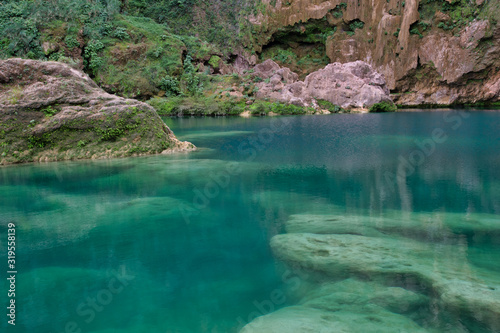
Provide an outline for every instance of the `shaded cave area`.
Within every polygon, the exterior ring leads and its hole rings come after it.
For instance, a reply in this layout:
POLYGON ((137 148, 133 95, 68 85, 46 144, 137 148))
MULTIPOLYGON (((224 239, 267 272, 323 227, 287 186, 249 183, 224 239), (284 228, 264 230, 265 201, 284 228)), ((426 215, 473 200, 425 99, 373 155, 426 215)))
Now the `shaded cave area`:
POLYGON ((298 74, 301 81, 309 74, 324 67, 331 62, 326 53, 326 41, 335 34, 337 27, 329 24, 326 18, 321 19, 312 19, 302 23, 297 23, 292 26, 288 26, 280 29, 271 36, 270 42, 262 47, 262 52, 258 55, 261 61, 272 59, 281 66, 290 68, 294 72, 298 74))

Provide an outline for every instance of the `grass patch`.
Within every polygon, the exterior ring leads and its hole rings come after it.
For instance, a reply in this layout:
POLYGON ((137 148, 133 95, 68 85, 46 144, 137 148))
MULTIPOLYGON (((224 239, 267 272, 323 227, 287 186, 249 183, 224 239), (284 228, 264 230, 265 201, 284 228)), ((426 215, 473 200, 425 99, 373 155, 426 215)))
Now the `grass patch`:
POLYGON ((165 98, 157 97, 150 99, 147 103, 154 107, 159 115, 166 116, 183 116, 187 115, 194 116, 211 116, 238 115, 245 111, 245 102, 233 99, 223 101, 210 97, 198 96, 200 97, 179 97, 165 98))

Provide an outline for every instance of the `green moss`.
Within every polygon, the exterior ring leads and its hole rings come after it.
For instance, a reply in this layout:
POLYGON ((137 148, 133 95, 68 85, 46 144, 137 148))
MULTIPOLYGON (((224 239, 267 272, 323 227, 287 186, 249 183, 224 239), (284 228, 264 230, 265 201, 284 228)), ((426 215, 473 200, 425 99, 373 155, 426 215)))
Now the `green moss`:
POLYGON ((211 56, 210 61, 209 59, 208 63, 212 68, 218 68, 220 63, 221 59, 219 56, 215 55, 213 56, 211 56))

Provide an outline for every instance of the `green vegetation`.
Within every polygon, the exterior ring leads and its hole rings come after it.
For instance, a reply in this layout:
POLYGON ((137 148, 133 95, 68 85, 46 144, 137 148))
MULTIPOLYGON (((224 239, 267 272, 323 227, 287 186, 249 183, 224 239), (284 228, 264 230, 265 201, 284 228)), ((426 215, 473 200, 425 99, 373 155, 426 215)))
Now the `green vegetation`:
POLYGON ((148 101, 149 104, 155 108, 160 115, 167 116, 181 116, 185 115, 198 116, 209 116, 232 115, 236 115, 244 112, 245 102, 231 99, 223 101, 215 99, 214 97, 184 97, 164 98, 156 97, 148 101))
POLYGON ((347 3, 343 2, 338 5, 332 10, 331 9, 331 13, 333 17, 338 19, 342 17, 343 15, 343 9, 344 11, 347 7, 347 3))
POLYGON ((45 115, 46 117, 50 117, 54 115, 58 112, 56 109, 49 105, 45 108, 41 110, 45 115))
POLYGON ((284 27, 280 28, 273 36, 273 39, 285 43, 315 43, 324 44, 327 38, 335 33, 336 27, 330 25, 325 17, 318 19, 311 19, 306 22, 297 23, 292 26, 284 27))
POLYGON ((380 102, 382 103, 377 103, 373 105, 369 108, 369 112, 375 112, 379 113, 384 112, 393 112, 397 111, 397 106, 391 103, 387 102, 380 102))
POLYGON ((163 0, 151 1, 133 0, 129 1, 111 0, 88 1, 82 0, 53 0, 48 6, 46 1, 38 0, 0 1, 0 58, 19 57, 46 60, 61 61, 84 69, 99 85, 109 92, 124 96, 145 99, 165 92, 166 96, 183 94, 188 95, 200 94, 204 79, 197 74, 199 62, 217 69, 221 61, 226 61, 220 54, 229 55, 233 47, 239 44, 239 13, 244 11, 249 1, 243 0, 240 4, 193 0, 163 0), (193 22, 194 9, 206 13, 202 21, 193 22), (216 13, 211 9, 216 4, 221 10, 216 13), (194 33, 201 37, 193 37, 194 33))
MULTIPOLYGON (((364 29, 365 23, 359 20, 346 21, 347 2, 341 2, 322 19, 311 19, 278 29, 269 22, 257 25, 250 24, 247 18, 251 14, 255 19, 268 10, 267 3, 251 0, 226 1, 208 0, 51 0, 49 5, 43 0, 0 0, 0 58, 16 57, 60 61, 82 69, 108 92, 122 96, 146 100, 156 97, 153 101, 165 109, 165 114, 179 114, 169 108, 170 102, 157 102, 164 97, 185 104, 186 110, 193 109, 192 114, 231 114, 246 109, 259 114, 260 109, 278 113, 292 113, 297 111, 275 109, 255 103, 252 108, 232 100, 237 97, 252 100, 258 91, 256 83, 264 80, 249 73, 241 76, 211 75, 209 73, 222 73, 235 58, 241 46, 259 56, 260 60, 271 59, 297 73, 300 79, 330 63, 325 45, 332 46, 339 39, 355 35, 358 29, 364 29), (259 47, 267 43, 260 52, 259 47)), ((494 27, 500 11, 498 1, 487 1, 481 6, 470 0, 421 0, 419 6, 420 20, 410 26, 410 34, 423 38, 430 30, 437 11, 443 12, 451 18, 434 26, 456 35, 475 18, 489 19, 494 27)), ((478 53, 490 48, 493 26, 477 47, 478 53)), ((388 38, 384 54, 390 54, 396 47, 392 38, 388 38)), ((375 43, 373 36, 358 33, 358 41, 366 40, 369 44, 375 43)), ((19 98, 14 87, 8 101, 15 105, 19 98)), ((382 33, 399 37, 400 31, 391 30, 382 33)), ((338 113, 334 107, 323 104, 322 108, 338 113)), ((291 2, 284 1, 281 6, 290 6, 291 2)), ((404 0, 398 8, 406 6, 404 0)))
POLYGON ((83 37, 88 40, 99 39, 108 34, 111 24, 112 17, 119 12, 120 1, 116 0, 89 1, 77 0, 53 0, 49 5, 44 0, 20 1, 9 0, 0 2, 0 58, 15 57, 21 57, 35 59, 45 59, 47 55, 42 47, 42 42, 59 43, 66 41, 65 49, 70 49, 79 46, 77 38, 79 31, 82 30, 83 37))
MULTIPOLYGON (((436 11, 441 11, 450 16, 450 20, 447 22, 440 22, 437 27, 446 30, 452 30, 458 27, 463 27, 482 14, 486 16, 487 10, 482 10, 477 6, 475 1, 463 0, 457 0, 450 2, 443 0, 425 0, 420 2, 419 7, 419 11, 421 20, 430 22, 433 18, 436 11)), ((421 28, 419 32, 423 32, 421 28)), ((424 32, 427 29, 423 29, 424 32)))
POLYGON ((241 13, 247 13, 255 9, 253 1, 224 1, 208 0, 204 1, 198 0, 130 0, 124 2, 122 10, 124 14, 128 15, 148 17, 171 30, 175 34, 188 36, 197 35, 202 39, 216 45, 223 50, 228 51, 238 45, 238 39, 241 21, 240 17, 241 13))
POLYGON ((345 110, 339 106, 334 104, 330 102, 325 100, 320 99, 318 100, 317 101, 317 105, 318 104, 320 108, 325 109, 333 113, 335 113, 344 112, 345 110))
MULTIPOLYGON (((255 100, 251 105, 247 106, 244 100, 232 98, 223 100, 219 100, 212 97, 185 97, 163 98, 156 97, 147 102, 155 108, 160 115, 167 116, 212 116, 235 115, 241 114, 245 111, 249 111, 253 115, 267 115, 271 113, 283 115, 297 115, 316 112, 312 107, 303 107, 290 104, 260 100, 255 100)), ((341 110, 338 106, 331 109, 341 110)))
POLYGON ((333 37, 338 28, 330 25, 325 17, 321 19, 311 19, 306 22, 301 22, 291 26, 281 28, 271 37, 275 42, 266 47, 264 47, 260 56, 260 60, 272 59, 281 65, 289 68, 293 71, 299 74, 299 78, 304 78, 306 75, 327 65, 330 61, 326 54, 326 42, 333 37))
POLYGON ((180 89, 179 82, 176 78, 168 75, 166 75, 160 82, 160 89, 164 90, 165 92, 165 96, 167 97, 171 97, 179 95, 181 93, 180 89))
POLYGON ((361 21, 356 19, 356 20, 351 21, 348 26, 348 29, 344 31, 347 35, 352 36, 355 34, 357 28, 358 29, 362 29, 364 26, 364 22, 361 21))
POLYGON ((451 30, 453 29, 458 25, 454 24, 449 24, 449 25, 443 22, 441 22, 438 24, 438 28, 440 28, 446 31, 447 30, 451 30))
POLYGON ((214 55, 212 57, 211 55, 209 62, 208 60, 208 64, 214 68, 218 68, 221 60, 220 56, 214 55))
POLYGON ((312 108, 298 106, 291 104, 285 104, 277 102, 272 102, 259 100, 254 102, 250 107, 251 114, 256 115, 266 115, 270 113, 278 114, 283 115, 297 115, 309 113, 313 113, 316 111, 312 108))
POLYGON ((423 36, 424 38, 423 33, 426 31, 430 30, 431 24, 421 21, 416 23, 415 23, 410 26, 410 34, 418 35, 422 40, 423 36))

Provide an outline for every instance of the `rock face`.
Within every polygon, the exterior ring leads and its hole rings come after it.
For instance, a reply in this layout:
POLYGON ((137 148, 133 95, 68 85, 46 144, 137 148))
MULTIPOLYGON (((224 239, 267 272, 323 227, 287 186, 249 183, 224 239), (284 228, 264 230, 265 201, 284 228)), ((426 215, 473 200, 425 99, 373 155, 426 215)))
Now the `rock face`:
POLYGON ((346 109, 367 107, 380 102, 392 102, 383 76, 375 71, 367 63, 360 61, 343 64, 337 63, 329 64, 324 68, 308 75, 304 81, 298 81, 298 75, 286 68, 282 68, 272 60, 267 60, 261 64, 255 66, 255 74, 266 80, 257 84, 259 91, 255 94, 259 98, 268 98, 282 102, 303 106, 314 106, 314 100, 325 100, 346 109))
POLYGON ((388 87, 394 94, 394 102, 404 105, 468 103, 479 102, 498 102, 500 98, 500 28, 498 21, 500 10, 497 1, 433 1, 411 0, 404 1, 386 0, 293 0, 289 1, 264 2, 268 5, 265 13, 249 18, 257 32, 253 46, 258 52, 270 45, 283 44, 289 51, 307 47, 307 42, 314 38, 314 30, 307 27, 318 23, 316 31, 331 29, 322 42, 330 62, 346 63, 361 60, 369 64, 386 78, 388 87), (303 47, 298 39, 297 31, 303 31, 303 47))
POLYGON ((39 161, 53 161, 73 159, 117 157, 195 149, 191 143, 178 141, 172 132, 162 121, 151 106, 136 100, 122 98, 104 92, 85 74, 62 63, 15 59, 0 61, 0 164, 39 161))

